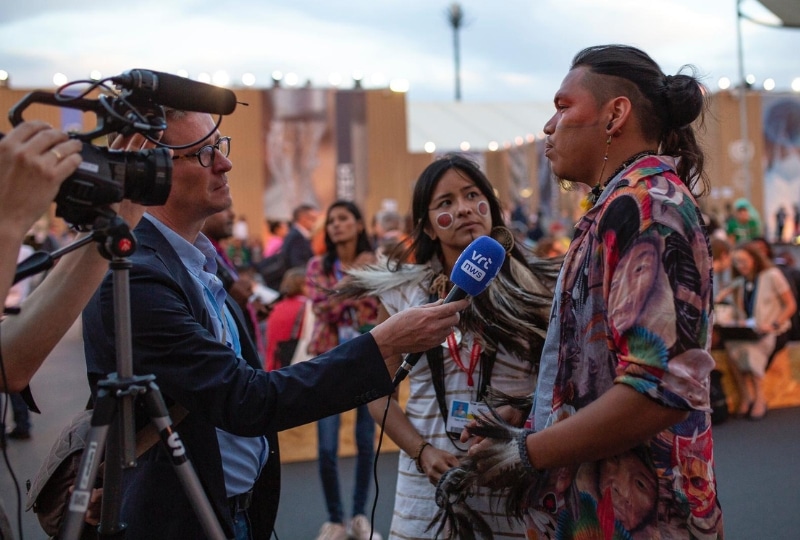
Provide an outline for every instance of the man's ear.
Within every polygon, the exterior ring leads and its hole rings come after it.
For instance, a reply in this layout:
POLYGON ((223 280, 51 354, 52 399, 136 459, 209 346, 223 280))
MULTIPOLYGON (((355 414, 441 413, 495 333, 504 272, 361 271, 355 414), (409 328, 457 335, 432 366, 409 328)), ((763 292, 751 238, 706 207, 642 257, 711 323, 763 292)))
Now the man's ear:
POLYGON ((632 106, 630 100, 624 96, 619 96, 609 101, 606 106, 607 111, 607 115, 609 119, 606 128, 608 135, 615 136, 619 135, 624 126, 628 123, 631 117, 632 106))

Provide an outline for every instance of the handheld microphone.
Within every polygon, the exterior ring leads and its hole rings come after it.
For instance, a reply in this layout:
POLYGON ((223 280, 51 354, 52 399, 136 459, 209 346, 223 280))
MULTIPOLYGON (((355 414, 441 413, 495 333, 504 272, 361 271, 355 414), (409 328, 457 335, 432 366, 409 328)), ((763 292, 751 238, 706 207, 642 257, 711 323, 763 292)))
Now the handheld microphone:
POLYGON ((160 72, 141 69, 132 69, 110 80, 117 85, 144 94, 150 99, 161 105, 180 110, 224 115, 231 114, 234 110, 237 103, 235 94, 230 90, 212 85, 195 81, 179 76, 160 72))
MULTIPOLYGON (((498 273, 505 259, 505 249, 493 238, 486 236, 481 236, 471 242, 458 258, 449 278, 455 284, 444 300, 445 304, 471 296, 476 296, 483 292, 498 273)), ((406 377, 422 356, 422 352, 407 354, 393 379, 393 386, 397 386, 406 377)))

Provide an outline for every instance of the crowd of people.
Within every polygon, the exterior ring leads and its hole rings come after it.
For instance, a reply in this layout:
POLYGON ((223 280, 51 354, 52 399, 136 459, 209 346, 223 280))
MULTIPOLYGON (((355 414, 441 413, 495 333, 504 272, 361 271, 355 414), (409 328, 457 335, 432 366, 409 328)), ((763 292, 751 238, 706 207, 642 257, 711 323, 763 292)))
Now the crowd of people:
POLYGON ((729 371, 737 395, 734 417, 761 420, 769 410, 764 385, 765 374, 777 354, 785 348, 789 342, 800 339, 800 318, 797 313, 800 302, 800 270, 796 268, 791 250, 781 242, 773 243, 766 238, 764 225, 758 212, 747 199, 738 199, 732 206, 733 210, 722 227, 714 220, 708 220, 714 270, 714 295, 717 314, 712 346, 727 353, 729 371), (772 246, 780 246, 780 251, 775 253, 772 246))
MULTIPOLYGON (((320 481, 329 519, 320 527, 319 540, 379 538, 366 514, 376 423, 385 421, 386 434, 401 448, 390 538, 458 537, 468 529, 490 538, 723 538, 722 512, 716 493, 708 382, 715 363, 710 353, 714 302, 730 298, 735 319, 752 320, 758 340, 725 340, 742 396, 738 412, 756 420, 766 414, 762 376, 798 311, 786 253, 772 258, 759 247, 754 208, 736 201, 734 218, 720 233, 709 230, 696 201, 708 186, 694 125, 706 111, 703 88, 692 73, 667 74, 643 51, 620 44, 585 48, 576 55, 555 97, 556 112, 544 127, 545 156, 559 181, 584 185, 589 192, 570 241, 558 227, 546 231, 542 216, 523 227, 502 207, 489 178, 475 163, 456 153, 436 159, 416 178, 409 218, 385 208, 369 223, 352 201, 336 201, 322 210, 308 203, 294 208, 291 223, 269 221, 265 244, 253 247, 243 219, 236 219, 228 185, 230 143, 210 114, 169 110, 160 142, 175 146, 171 191, 165 205, 145 208, 126 200, 114 207, 134 230, 140 245, 130 258, 130 334, 134 372, 154 375, 166 399, 188 411, 177 428, 200 478, 200 485, 226 537, 248 540, 271 537, 280 495, 278 431, 317 422, 320 481), (508 253, 496 279, 475 299, 441 302, 452 287, 448 277, 461 253, 479 236, 496 237, 508 253), (342 500, 337 462, 340 413, 355 409, 356 480, 350 508, 342 500), (406 353, 423 353, 409 377, 408 401, 401 404, 392 378, 406 353), (265 297, 264 285, 278 292, 265 297)), ((87 375, 95 403, 100 382, 117 369, 112 277, 97 250, 83 249, 67 254, 2 324, 2 391, 18 393, 34 407, 28 383, 54 346, 82 311, 87 375)), ((39 121, 18 125, 0 141, 0 295, 7 299, 22 241, 35 220, 46 212, 60 184, 80 164, 80 144, 39 121)), ((172 467, 168 449, 154 445, 120 478, 120 515, 129 538, 204 538, 206 533, 172 467)), ((156 144, 137 134, 119 134, 111 139, 111 148, 139 150, 156 144)), ((87 524, 96 525, 100 518, 96 503, 86 513, 87 524)), ((150 419, 137 410, 137 429, 150 419)))

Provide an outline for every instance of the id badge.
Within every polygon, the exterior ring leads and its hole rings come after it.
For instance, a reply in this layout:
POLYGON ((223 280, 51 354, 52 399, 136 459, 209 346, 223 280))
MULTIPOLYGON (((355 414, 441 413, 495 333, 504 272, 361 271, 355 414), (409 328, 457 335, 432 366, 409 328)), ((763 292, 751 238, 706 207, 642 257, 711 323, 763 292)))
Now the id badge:
POLYGON ((467 401, 453 400, 450 405, 448 413, 448 417, 446 425, 446 430, 451 433, 460 435, 466 425, 475 420, 478 415, 490 413, 488 407, 485 403, 472 401, 467 401))
POLYGON ((338 326, 338 332, 339 344, 344 343, 360 335, 357 329, 351 326, 338 326))

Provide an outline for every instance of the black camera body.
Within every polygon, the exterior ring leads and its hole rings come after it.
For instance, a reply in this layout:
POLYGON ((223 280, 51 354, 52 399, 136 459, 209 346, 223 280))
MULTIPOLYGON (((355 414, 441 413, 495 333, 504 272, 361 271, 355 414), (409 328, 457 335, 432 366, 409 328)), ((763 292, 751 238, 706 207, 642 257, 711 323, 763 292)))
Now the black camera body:
POLYGON ((117 132, 124 134, 141 133, 154 139, 166 128, 163 107, 145 96, 126 94, 101 97, 95 100, 58 93, 54 94, 35 90, 27 95, 9 111, 9 118, 14 127, 23 121, 22 113, 30 104, 37 103, 78 109, 96 113, 98 127, 89 133, 70 133, 70 137, 83 141, 81 155, 83 160, 74 174, 64 180, 56 197, 56 215, 81 230, 90 230, 98 218, 113 215, 109 205, 128 199, 139 204, 150 206, 161 205, 166 202, 171 188, 172 160, 168 148, 157 148, 134 152, 115 150, 93 145, 89 141, 106 134, 117 132))
MULTIPOLYGON (((57 205, 56 214, 78 228, 90 229, 95 220, 113 215, 109 205, 125 199, 144 205, 154 206, 166 203, 171 187, 172 161, 169 149, 157 141, 166 128, 165 107, 221 115, 232 114, 237 104, 236 95, 230 90, 190 80, 176 75, 141 69, 134 69, 117 76, 97 81, 77 81, 60 87, 56 93, 37 91, 29 93, 9 111, 9 119, 14 127, 23 121, 22 113, 30 104, 37 103, 72 108, 95 113, 98 125, 93 131, 85 133, 71 133, 70 137, 83 141, 82 156, 83 162, 75 173, 63 182, 55 201, 57 205), (133 153, 93 146, 90 141, 111 133, 129 134, 140 133, 159 147, 133 153), (67 91, 79 84, 89 84, 88 88, 77 94, 67 91), (84 98, 96 88, 103 94, 96 99, 84 98)), ((196 141, 168 148, 187 148, 201 141, 196 141)))
POLYGON ((163 205, 167 200, 171 187, 172 160, 168 149, 164 148, 149 149, 136 152, 128 152, 108 149, 84 143, 81 151, 82 161, 75 173, 63 182, 55 199, 57 216, 72 224, 85 225, 93 222, 97 215, 98 209, 125 199, 147 206, 163 205))

